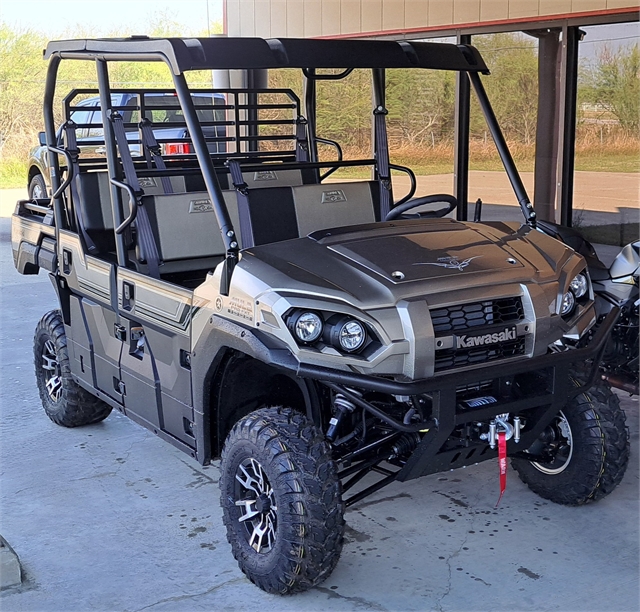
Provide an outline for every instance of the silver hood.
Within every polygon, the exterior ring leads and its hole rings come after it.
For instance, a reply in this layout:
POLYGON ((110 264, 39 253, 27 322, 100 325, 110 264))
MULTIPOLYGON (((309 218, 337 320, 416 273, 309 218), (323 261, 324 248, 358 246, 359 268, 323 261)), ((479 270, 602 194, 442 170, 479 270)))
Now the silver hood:
POLYGON ((575 254, 569 247, 527 227, 518 227, 514 224, 466 224, 447 219, 424 221, 405 221, 316 232, 305 238, 257 247, 245 251, 240 266, 276 290, 281 287, 288 292, 312 291, 338 298, 346 295, 358 308, 388 306, 417 295, 427 296, 443 292, 515 283, 541 283, 559 279, 560 271, 575 254))

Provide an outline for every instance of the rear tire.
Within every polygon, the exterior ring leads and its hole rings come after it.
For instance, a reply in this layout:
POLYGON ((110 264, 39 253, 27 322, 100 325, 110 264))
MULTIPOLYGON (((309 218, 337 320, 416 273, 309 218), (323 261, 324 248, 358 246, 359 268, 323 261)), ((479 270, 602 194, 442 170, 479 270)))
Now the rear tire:
POLYGON ((630 448, 628 429, 625 424, 625 415, 620 406, 618 398, 607 384, 601 382, 570 400, 529 451, 538 455, 550 449, 556 458, 551 463, 538 463, 519 458, 512 458, 512 465, 523 482, 533 491, 542 497, 559 504, 575 506, 597 501, 611 493, 621 481, 628 465, 630 448))
POLYGON ((303 415, 289 408, 263 408, 249 414, 236 423, 227 437, 222 454, 220 483, 223 518, 227 531, 227 537, 240 568, 255 585, 269 593, 287 594, 304 591, 320 583, 330 575, 339 559, 342 547, 345 525, 340 483, 330 449, 321 432, 303 415))
POLYGON ((72 378, 63 321, 60 311, 55 310, 44 315, 36 327, 34 339, 34 360, 36 380, 43 407, 47 415, 54 423, 66 427, 76 427, 96 423, 105 419, 111 413, 111 407, 82 388, 72 378))

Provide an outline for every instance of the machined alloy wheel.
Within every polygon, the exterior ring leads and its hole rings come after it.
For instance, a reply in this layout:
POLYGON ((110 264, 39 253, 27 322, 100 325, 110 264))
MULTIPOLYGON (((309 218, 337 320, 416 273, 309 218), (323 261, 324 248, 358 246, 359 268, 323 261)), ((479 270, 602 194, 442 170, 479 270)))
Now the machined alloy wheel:
POLYGON ((28 193, 30 199, 45 199, 48 197, 46 183, 45 185, 44 179, 41 174, 35 174, 31 180, 28 187, 28 193))
MULTIPOLYGON (((532 465, 541 472, 549 475, 559 474, 565 470, 570 463, 573 453, 573 440, 570 426, 563 412, 561 410, 543 434, 547 443, 547 447, 552 446, 553 450, 553 461, 546 463, 531 462, 532 465)), ((544 446, 540 441, 539 446, 544 446)))
POLYGON ((246 529, 247 540, 250 546, 259 553, 269 552, 273 547, 276 539, 277 519, 277 504, 272 487, 261 464, 255 458, 248 458, 239 464, 235 475, 236 487, 235 505, 241 507, 241 514, 237 519, 246 529))
POLYGON ((60 366, 57 357, 55 347, 52 340, 50 339, 45 341, 42 352, 42 369, 49 373, 49 376, 45 375, 45 386, 48 394, 51 400, 56 403, 60 401, 62 394, 62 380, 60 366))

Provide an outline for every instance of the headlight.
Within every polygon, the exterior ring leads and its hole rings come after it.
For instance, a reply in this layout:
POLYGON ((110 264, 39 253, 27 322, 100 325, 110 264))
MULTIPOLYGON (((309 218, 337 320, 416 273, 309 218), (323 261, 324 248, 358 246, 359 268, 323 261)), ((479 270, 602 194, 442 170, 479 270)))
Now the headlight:
POLYGON ((324 342, 343 352, 350 353, 354 353, 363 348, 367 341, 367 335, 365 327, 362 323, 348 316, 342 315, 334 315, 327 320, 323 337, 324 342))
POLYGON ((571 313, 575 306, 576 299, 572 291, 570 290, 564 294, 562 301, 561 310, 561 315, 565 316, 571 313))
POLYGON ((366 339, 366 332, 362 324, 354 320, 349 320, 340 327, 338 334, 339 343, 342 349, 347 352, 353 352, 359 350, 363 345, 366 339))
POLYGON ((575 278, 570 282, 570 288, 577 299, 583 297, 587 293, 588 289, 588 282, 586 277, 582 274, 577 274, 575 278))
POLYGON ((302 312, 293 322, 293 330, 296 336, 301 342, 310 343, 318 339, 322 333, 323 329, 323 323, 321 317, 315 313, 311 312, 302 312))

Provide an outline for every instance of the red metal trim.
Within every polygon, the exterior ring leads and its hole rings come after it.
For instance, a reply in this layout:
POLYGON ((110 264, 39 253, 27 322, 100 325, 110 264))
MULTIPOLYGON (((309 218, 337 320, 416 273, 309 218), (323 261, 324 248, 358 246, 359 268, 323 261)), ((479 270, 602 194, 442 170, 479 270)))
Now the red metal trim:
MULTIPOLYGON (((454 31, 491 26, 557 21, 577 18, 640 13, 640 5, 635 7, 628 7, 613 9, 605 9, 601 10, 527 17, 512 19, 463 23, 413 28, 395 29, 365 32, 356 32, 345 34, 329 35, 314 37, 320 39, 339 39, 359 37, 387 36, 416 33, 426 33, 432 31, 454 31)), ((633 22, 640 19, 639 15, 633 22)))

